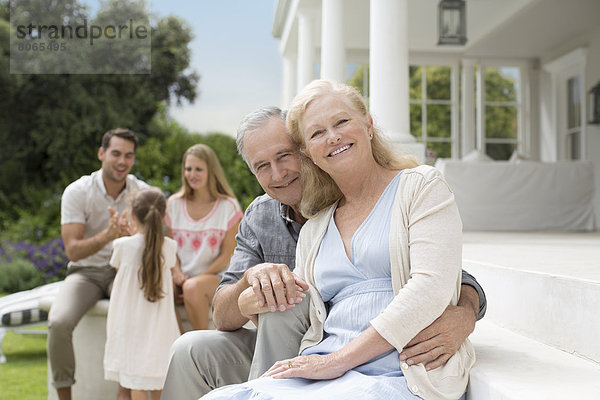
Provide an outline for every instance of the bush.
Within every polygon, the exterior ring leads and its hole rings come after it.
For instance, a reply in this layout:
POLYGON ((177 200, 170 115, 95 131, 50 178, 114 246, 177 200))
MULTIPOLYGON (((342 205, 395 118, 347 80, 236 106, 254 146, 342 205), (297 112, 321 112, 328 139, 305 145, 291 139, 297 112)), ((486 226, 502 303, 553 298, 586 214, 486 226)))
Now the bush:
POLYGON ((43 284, 44 282, 44 274, 36 268, 33 263, 25 259, 17 258, 8 263, 0 264, 0 292, 7 292, 12 293, 20 291, 32 289, 43 284))
POLYGON ((16 242, 21 241, 36 243, 44 242, 60 236, 60 209, 61 193, 43 188, 35 189, 31 187, 28 191, 29 196, 28 203, 13 209, 17 216, 9 221, 5 219, 5 226, 2 227, 2 233, 0 239, 16 242))
POLYGON ((64 279, 68 259, 65 254, 63 242, 59 237, 48 241, 42 244, 34 244, 22 241, 16 242, 4 242, 0 243, 0 291, 13 292, 24 290, 23 286, 35 285, 27 288, 28 289, 47 283, 64 279))

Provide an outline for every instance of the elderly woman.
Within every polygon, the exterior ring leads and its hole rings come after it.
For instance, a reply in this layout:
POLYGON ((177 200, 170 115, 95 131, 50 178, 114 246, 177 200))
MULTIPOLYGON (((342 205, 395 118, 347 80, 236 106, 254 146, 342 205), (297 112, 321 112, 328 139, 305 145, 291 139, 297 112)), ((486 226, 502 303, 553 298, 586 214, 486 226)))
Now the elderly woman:
POLYGON ((298 244, 295 272, 309 283, 311 324, 303 339, 299 357, 278 362, 261 378, 241 385, 231 386, 213 391, 205 398, 302 398, 323 399, 340 398, 375 399, 458 399, 464 394, 474 357, 472 346, 467 340, 452 358, 442 367, 429 371, 421 364, 410 366, 399 361, 398 354, 414 336, 438 317, 449 304, 456 304, 459 296, 461 263, 461 222, 452 192, 437 170, 427 166, 417 166, 412 160, 396 156, 376 129, 361 97, 354 88, 325 81, 313 81, 294 99, 288 114, 288 130, 301 149, 304 186, 301 211, 309 220, 302 229, 298 244))

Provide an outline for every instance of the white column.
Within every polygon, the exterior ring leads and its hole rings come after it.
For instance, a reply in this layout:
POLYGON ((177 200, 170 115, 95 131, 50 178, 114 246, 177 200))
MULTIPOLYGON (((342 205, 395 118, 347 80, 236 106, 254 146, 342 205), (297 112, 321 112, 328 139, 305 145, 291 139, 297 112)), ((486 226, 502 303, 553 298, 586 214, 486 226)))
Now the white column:
POLYGON ((370 110, 376 121, 390 139, 401 144, 403 148, 415 155, 419 161, 424 160, 424 145, 416 143, 414 138, 410 133, 409 104, 409 65, 407 0, 371 0, 370 7, 370 110))
POLYGON ((283 56, 282 73, 282 88, 281 107, 285 109, 288 107, 296 93, 297 84, 296 61, 289 56, 283 56))
POLYGON ((461 157, 471 153, 475 148, 475 118, 474 73, 474 60, 462 59, 462 88, 461 92, 462 96, 462 102, 461 123, 462 127, 461 134, 461 157))
POLYGON ((314 16, 312 13, 303 11, 298 13, 298 48, 297 71, 297 92, 298 92, 313 80, 313 73, 315 57, 314 44, 314 16))
POLYGON ((321 55, 321 78, 343 83, 346 79, 345 68, 344 17, 344 0, 322 0, 321 55))

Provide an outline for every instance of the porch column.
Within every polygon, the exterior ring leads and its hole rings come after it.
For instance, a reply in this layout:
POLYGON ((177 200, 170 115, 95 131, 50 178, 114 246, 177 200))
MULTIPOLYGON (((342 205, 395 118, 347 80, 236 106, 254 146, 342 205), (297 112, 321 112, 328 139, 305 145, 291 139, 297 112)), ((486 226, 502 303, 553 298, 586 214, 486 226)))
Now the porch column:
POLYGON ((424 161, 424 145, 416 143, 414 138, 410 133, 409 102, 409 60, 408 37, 408 23, 407 19, 408 7, 407 0, 370 0, 370 110, 375 120, 390 139, 401 145, 402 149, 413 154, 420 161, 424 161))
POLYGON ((471 153, 475 148, 475 116, 474 112, 475 108, 474 87, 474 60, 466 59, 462 59, 462 90, 461 88, 462 99, 461 126, 462 124, 461 134, 462 138, 461 145, 461 157, 471 153))
POLYGON ((342 83, 345 82, 345 54, 344 31, 344 0, 322 0, 321 55, 321 78, 342 83))
POLYGON ((309 83, 313 80, 313 73, 315 57, 314 44, 314 14, 308 11, 303 11, 298 13, 298 48, 297 71, 297 78, 296 93, 300 91, 309 83))
POLYGON ((289 56, 283 56, 282 75, 282 83, 283 81, 282 89, 281 108, 287 108, 292 100, 296 93, 297 84, 296 61, 289 56))

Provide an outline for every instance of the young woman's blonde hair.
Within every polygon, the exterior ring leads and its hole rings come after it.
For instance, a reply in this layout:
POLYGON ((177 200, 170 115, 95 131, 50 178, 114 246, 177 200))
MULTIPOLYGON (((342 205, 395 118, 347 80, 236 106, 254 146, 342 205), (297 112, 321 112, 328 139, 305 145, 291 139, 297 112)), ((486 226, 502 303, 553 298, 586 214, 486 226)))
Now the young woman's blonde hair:
POLYGON ((151 302, 155 302, 164 296, 162 289, 162 268, 164 261, 162 254, 162 249, 164 241, 163 220, 166 208, 166 200, 164 194, 157 188, 149 188, 138 191, 134 196, 132 202, 132 211, 136 218, 144 229, 144 249, 142 255, 142 264, 138 271, 138 278, 146 299, 151 302))
POLYGON ((196 144, 187 149, 182 158, 182 185, 176 196, 186 198, 193 195, 193 190, 189 185, 185 177, 185 164, 187 156, 192 155, 203 161, 207 164, 208 174, 208 178, 207 187, 210 194, 214 199, 228 197, 235 198, 235 195, 228 183, 221 165, 214 151, 208 146, 204 144, 196 144))
MULTIPOLYGON (((326 95, 333 95, 342 99, 363 117, 370 118, 366 104, 358 91, 350 86, 325 80, 314 80, 301 91, 293 100, 287 114, 286 122, 288 131, 294 141, 301 150, 301 174, 303 181, 303 189, 300 210, 303 215, 308 218, 313 216, 342 198, 342 193, 333 179, 326 173, 314 164, 304 153, 306 149, 306 143, 303 132, 304 128, 301 123, 305 112, 311 102, 326 95)), ((395 154, 392 149, 391 143, 382 136, 378 129, 374 128, 371 143, 372 154, 378 165, 390 170, 399 170, 416 167, 417 163, 412 157, 400 156, 395 154)))

